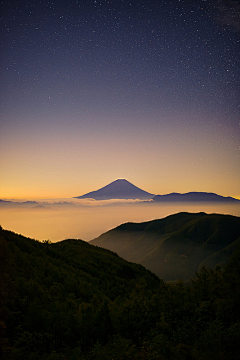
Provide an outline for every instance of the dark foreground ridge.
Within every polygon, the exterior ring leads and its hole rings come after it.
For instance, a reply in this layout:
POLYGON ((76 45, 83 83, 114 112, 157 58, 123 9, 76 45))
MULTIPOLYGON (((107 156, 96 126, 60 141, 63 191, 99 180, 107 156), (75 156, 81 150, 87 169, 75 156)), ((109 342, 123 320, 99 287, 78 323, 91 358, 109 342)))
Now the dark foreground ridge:
POLYGON ((103 234, 90 242, 90 243, 113 251, 126 260, 142 264, 144 266, 166 281, 174 281, 179 279, 188 280, 204 265, 213 268, 220 263, 226 263, 231 255, 240 244, 240 217, 216 214, 196 213, 178 213, 159 220, 155 220, 143 223, 129 223, 123 224, 103 234))
MULTIPOLYGON (((215 271, 202 268, 188 284, 184 284, 180 281, 175 284, 167 284, 141 266, 127 262, 108 250, 102 249, 79 240, 65 240, 57 243, 39 242, 0 228, 0 358, 4 360, 23 360, 27 359, 42 360, 140 360, 188 360, 221 359, 236 360, 239 356, 240 326, 240 249, 236 250, 233 258, 223 267, 218 266, 215 271)), ((171 223, 165 220, 165 229, 171 223)), ((180 217, 178 227, 182 228, 180 217)), ((199 214, 200 219, 205 214, 199 214)))
POLYGON ((118 179, 100 189, 95 191, 90 192, 81 196, 74 197, 79 199, 90 198, 97 200, 123 199, 137 199, 144 200, 151 199, 154 195, 147 192, 137 187, 128 181, 124 179, 118 179))

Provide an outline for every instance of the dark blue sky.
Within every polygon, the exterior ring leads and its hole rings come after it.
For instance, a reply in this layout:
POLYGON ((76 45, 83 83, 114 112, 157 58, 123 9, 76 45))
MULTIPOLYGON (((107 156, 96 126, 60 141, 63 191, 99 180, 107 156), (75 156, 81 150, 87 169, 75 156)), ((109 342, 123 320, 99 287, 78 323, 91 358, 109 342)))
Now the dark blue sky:
POLYGON ((236 195, 238 173, 236 167, 239 162, 240 68, 240 48, 239 1, 182 1, 119 1, 92 0, 76 1, 31 1, 1 1, 1 115, 2 165, 5 175, 4 180, 6 195, 26 192, 27 180, 32 172, 32 181, 37 191, 40 178, 43 192, 51 192, 56 178, 65 178, 64 183, 60 182, 58 191, 66 192, 66 188, 78 186, 70 176, 78 180, 78 185, 85 192, 93 190, 86 185, 99 181, 99 187, 119 177, 123 177, 150 192, 161 193, 167 191, 169 182, 175 192, 179 183, 173 184, 173 174, 177 173, 180 181, 180 189, 212 191, 218 177, 224 172, 229 173, 218 191, 227 187, 228 195, 236 195), (19 172, 22 183, 16 186, 12 168, 19 172), (204 174, 200 182, 193 174, 204 174), (163 176, 164 171, 171 175, 170 183, 167 175, 163 176), (210 167, 214 169, 213 173, 209 172, 210 167))

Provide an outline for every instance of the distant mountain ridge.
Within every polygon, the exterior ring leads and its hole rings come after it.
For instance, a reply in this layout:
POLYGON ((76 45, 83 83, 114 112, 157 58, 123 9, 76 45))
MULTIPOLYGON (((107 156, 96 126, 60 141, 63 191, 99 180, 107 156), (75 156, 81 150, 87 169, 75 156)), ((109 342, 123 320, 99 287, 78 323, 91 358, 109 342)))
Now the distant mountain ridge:
MULTIPOLYGON (((78 199, 83 199, 90 198, 96 200, 111 200, 115 199, 132 200, 137 200, 137 199, 145 201, 151 200, 153 202, 163 203, 170 202, 198 202, 227 203, 236 203, 240 204, 240 200, 229 196, 222 196, 215 193, 201 192, 175 193, 175 192, 167 194, 161 195, 155 195, 151 193, 145 191, 134 185, 125 179, 117 179, 109 184, 95 191, 92 191, 82 195, 73 197, 73 198, 78 199)), ((16 201, 4 200, 0 199, 0 206, 27 206, 38 205, 39 202, 33 201, 26 201, 20 202, 16 201)), ((60 205, 68 204, 72 204, 65 201, 63 202, 54 203, 60 205)), ((42 205, 44 203, 40 203, 42 205)))
POLYGON ((28 206, 36 205, 39 203, 35 201, 27 201, 19 202, 15 201, 5 200, 0 199, 0 206, 3 205, 28 205, 26 206, 30 205, 28 206))
POLYGON ((240 204, 240 200, 236 199, 232 197, 225 197, 214 193, 200 192, 191 192, 187 193, 183 193, 185 194, 177 193, 172 193, 164 195, 156 195, 151 199, 155 202, 232 202, 239 202, 240 204))
POLYGON ((166 281, 173 281, 181 279, 188 280, 194 276, 195 272, 199 270, 202 265, 207 264, 207 266, 213 268, 219 263, 225 263, 234 251, 239 247, 240 241, 240 217, 228 215, 197 213, 189 213, 184 212, 171 215, 165 218, 141 223, 125 223, 103 234, 89 243, 115 252, 121 257, 128 261, 141 264, 166 281))
POLYGON ((151 199, 154 195, 147 192, 137 187, 125 179, 118 179, 98 190, 90 192, 86 194, 80 196, 74 197, 79 199, 90 198, 97 200, 123 199, 135 199, 146 200, 151 199))
POLYGON ((232 197, 225 197, 214 193, 202 192, 191 192, 180 194, 182 193, 173 193, 162 195, 155 195, 145 191, 139 188, 131 183, 125 179, 117 179, 109 184, 95 191, 90 192, 83 195, 74 197, 74 198, 81 199, 91 198, 97 200, 124 199, 130 199, 151 200, 155 202, 220 202, 236 202, 240 203, 240 200, 236 199, 232 197))

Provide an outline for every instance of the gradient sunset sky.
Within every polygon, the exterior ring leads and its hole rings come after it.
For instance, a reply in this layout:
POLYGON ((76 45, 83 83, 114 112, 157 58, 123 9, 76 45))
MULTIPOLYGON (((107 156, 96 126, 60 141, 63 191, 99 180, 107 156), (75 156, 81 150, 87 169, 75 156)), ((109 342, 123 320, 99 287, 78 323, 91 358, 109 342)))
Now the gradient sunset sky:
POLYGON ((49 198, 78 196, 102 187, 118 178, 124 178, 146 191, 156 194, 164 194, 174 192, 204 191, 240 198, 240 48, 239 1, 206 1, 196 0, 148 1, 98 0, 6 1, 1 1, 1 60, 0 187, 0 198, 49 198))

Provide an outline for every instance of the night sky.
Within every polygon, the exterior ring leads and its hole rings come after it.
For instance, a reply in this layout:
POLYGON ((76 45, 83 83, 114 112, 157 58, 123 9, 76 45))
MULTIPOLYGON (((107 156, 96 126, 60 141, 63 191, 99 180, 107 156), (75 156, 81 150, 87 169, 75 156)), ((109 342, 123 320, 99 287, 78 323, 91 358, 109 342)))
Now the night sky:
POLYGON ((192 0, 149 1, 97 0, 9 1, 2 0, 1 5, 1 62, 0 185, 0 198, 37 198, 78 196, 102 187, 118 178, 124 178, 146 191, 156 194, 164 194, 172 192, 205 191, 240 198, 240 21, 240 1, 210 1, 192 0))

